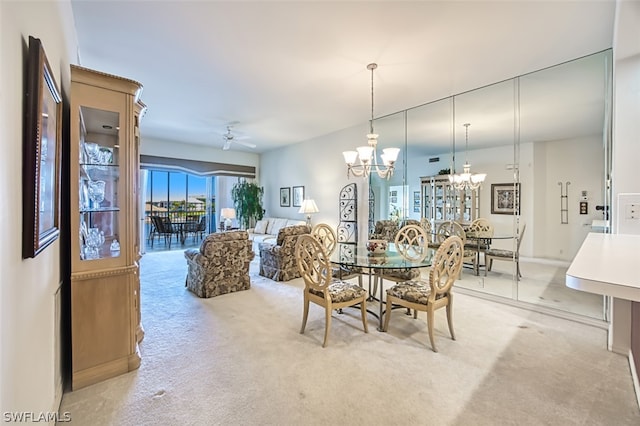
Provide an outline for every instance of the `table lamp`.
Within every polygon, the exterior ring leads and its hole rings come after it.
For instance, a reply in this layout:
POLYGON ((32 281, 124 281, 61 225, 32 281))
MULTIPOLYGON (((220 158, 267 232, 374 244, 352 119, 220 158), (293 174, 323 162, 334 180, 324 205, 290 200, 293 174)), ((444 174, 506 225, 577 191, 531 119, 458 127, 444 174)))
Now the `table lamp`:
POLYGON ((224 224, 225 230, 231 229, 232 225, 232 219, 236 219, 236 213, 234 208, 222 208, 221 211, 221 217, 225 219, 224 224))
POLYGON ((307 215, 306 217, 307 225, 311 227, 311 214, 319 212, 318 208, 314 200, 312 199, 305 199, 302 203, 302 204, 298 212, 299 213, 303 213, 307 215))

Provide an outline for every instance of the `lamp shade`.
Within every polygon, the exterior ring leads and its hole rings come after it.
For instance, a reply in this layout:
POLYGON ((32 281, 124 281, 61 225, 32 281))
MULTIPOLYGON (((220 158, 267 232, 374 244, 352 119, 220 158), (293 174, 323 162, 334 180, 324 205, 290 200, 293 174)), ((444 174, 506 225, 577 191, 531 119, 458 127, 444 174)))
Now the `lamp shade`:
POLYGON ((302 203, 302 204, 298 212, 299 213, 310 214, 319 212, 318 208, 314 200, 312 199, 305 199, 302 203))
POLYGON ((227 219, 235 219, 236 217, 236 213, 234 208, 222 208, 221 211, 221 217, 227 219))

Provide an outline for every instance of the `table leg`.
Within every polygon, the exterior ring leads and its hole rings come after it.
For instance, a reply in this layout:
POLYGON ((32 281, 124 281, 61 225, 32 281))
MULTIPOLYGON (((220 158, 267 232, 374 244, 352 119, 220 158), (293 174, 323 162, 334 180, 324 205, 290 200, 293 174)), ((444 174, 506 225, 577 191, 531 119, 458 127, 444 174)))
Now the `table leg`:
POLYGON ((383 327, 383 284, 382 275, 380 271, 377 275, 379 290, 379 322, 378 331, 383 332, 384 332, 383 327))

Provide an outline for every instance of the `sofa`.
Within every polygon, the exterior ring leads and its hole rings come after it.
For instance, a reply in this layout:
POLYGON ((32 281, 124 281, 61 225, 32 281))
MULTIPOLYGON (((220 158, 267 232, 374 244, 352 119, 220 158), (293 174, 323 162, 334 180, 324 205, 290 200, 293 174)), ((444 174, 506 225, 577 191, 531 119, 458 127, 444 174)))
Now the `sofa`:
POLYGON ((255 255, 251 247, 251 242, 246 231, 233 231, 221 233, 214 233, 207 236, 203 241, 199 249, 186 249, 184 255, 187 261, 188 271, 185 284, 187 288, 201 298, 208 298, 236 291, 246 290, 250 288, 249 264, 255 255))
POLYGON ((311 227, 307 225, 296 225, 280 228, 276 239, 260 243, 259 247, 260 253, 260 263, 259 274, 267 278, 277 281, 287 281, 301 276, 295 257, 295 247, 299 236, 311 233, 311 227))
POLYGON ((275 242, 280 229, 284 227, 298 225, 304 225, 307 223, 303 220, 298 220, 283 218, 276 218, 264 218, 256 222, 256 225, 252 228, 248 229, 249 238, 253 243, 253 251, 259 254, 259 245, 263 242, 274 240, 270 242, 275 242))

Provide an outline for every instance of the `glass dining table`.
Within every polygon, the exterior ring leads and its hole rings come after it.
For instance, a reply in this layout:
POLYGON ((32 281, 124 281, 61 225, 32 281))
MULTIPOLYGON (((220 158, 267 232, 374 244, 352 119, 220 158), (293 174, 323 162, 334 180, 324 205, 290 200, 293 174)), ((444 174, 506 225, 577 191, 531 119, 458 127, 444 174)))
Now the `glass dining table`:
POLYGON ((413 261, 404 257, 396 249, 394 244, 390 242, 387 251, 380 255, 372 255, 367 251, 365 243, 358 244, 350 243, 338 243, 330 259, 334 265, 338 265, 347 270, 360 270, 369 276, 369 301, 374 301, 378 303, 378 312, 367 310, 370 314, 376 317, 379 321, 378 331, 382 331, 384 309, 384 293, 381 276, 388 272, 398 269, 405 270, 428 267, 430 266, 436 250, 424 247, 428 251, 426 257, 421 261, 413 261), (378 279, 380 284, 378 286, 379 294, 378 298, 372 291, 372 280, 378 279))

